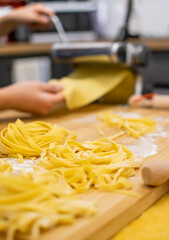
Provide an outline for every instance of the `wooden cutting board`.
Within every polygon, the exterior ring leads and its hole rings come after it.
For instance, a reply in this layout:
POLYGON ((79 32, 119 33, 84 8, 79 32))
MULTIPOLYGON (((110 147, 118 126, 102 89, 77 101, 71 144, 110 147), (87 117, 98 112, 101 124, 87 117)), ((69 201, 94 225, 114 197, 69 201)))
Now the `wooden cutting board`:
MULTIPOLYGON (((81 198, 85 200, 95 200, 99 212, 93 217, 86 219, 77 219, 73 225, 64 226, 60 226, 44 233, 40 236, 39 240, 108 240, 126 225, 137 217, 165 194, 169 191, 169 182, 166 183, 158 187, 150 188, 145 186, 141 178, 140 169, 132 180, 133 184, 133 191, 140 194, 141 198, 103 191, 94 190, 92 189, 81 195, 81 198)), ((94 140, 100 138, 97 128, 98 121, 96 118, 96 112, 111 109, 117 112, 128 113, 130 117, 132 113, 144 116, 156 117, 161 127, 163 122, 169 118, 169 112, 165 111, 138 109, 134 109, 118 107, 114 107, 99 105, 92 105, 77 111, 69 112, 66 110, 61 110, 56 113, 49 116, 37 119, 47 121, 54 123, 57 123, 71 130, 75 130, 78 135, 78 140, 82 141, 89 140, 94 140)), ((155 143, 157 153, 142 159, 143 163, 155 159, 169 159, 169 137, 167 137, 167 132, 169 136, 169 125, 165 125, 163 130, 160 130, 158 134, 151 139, 145 137, 146 145, 140 146, 139 140, 126 136, 118 138, 116 142, 136 147, 142 151, 144 156, 144 151, 146 146, 151 149, 151 145, 155 143)), ((0 129, 6 126, 8 122, 14 121, 18 115, 18 113, 13 113, 8 112, 0 114, 0 129)), ((27 115, 20 115, 21 119, 28 121, 37 120, 27 115)), ((113 135, 115 133, 113 129, 109 129, 107 132, 107 136, 113 135)))

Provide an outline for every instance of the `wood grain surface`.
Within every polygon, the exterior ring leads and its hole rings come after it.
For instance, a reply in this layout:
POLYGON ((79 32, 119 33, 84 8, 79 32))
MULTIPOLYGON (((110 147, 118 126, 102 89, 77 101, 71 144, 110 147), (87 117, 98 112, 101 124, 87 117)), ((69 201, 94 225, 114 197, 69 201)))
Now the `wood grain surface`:
MULTIPOLYGON (((134 178, 132 178, 133 186, 133 191, 140 194, 141 198, 109 192, 94 190, 92 189, 88 191, 80 196, 82 199, 95 201, 99 212, 93 217, 86 219, 77 219, 73 225, 61 226, 55 228, 42 234, 38 240, 105 240, 110 238, 126 225, 137 217, 165 194, 169 189, 169 182, 166 183, 157 187, 150 188, 145 186, 141 177, 139 170, 134 178)), ((23 114, 16 112, 8 111, 0 113, 0 129, 4 128, 10 122, 14 122, 19 116, 23 121, 42 120, 57 123, 69 129, 77 131, 79 141, 90 140, 94 140, 100 138, 97 128, 98 121, 96 118, 96 113, 109 109, 111 109, 117 112, 127 113, 136 113, 158 119, 159 124, 169 118, 169 112, 167 111, 140 109, 135 109, 124 107, 116 107, 101 105, 91 105, 87 107, 73 112, 63 109, 61 109, 54 113, 46 117, 32 116, 27 114, 23 114)), ((143 159, 143 163, 157 159, 165 160, 169 158, 169 137, 160 135, 154 137, 153 143, 155 143, 157 147, 157 153, 143 159)), ((138 140, 131 137, 124 136, 117 139, 117 142, 126 145, 135 145, 139 143, 138 140)), ((165 133, 169 133, 169 125, 164 125, 165 133)), ((115 131, 110 129, 107 133, 107 136, 112 135, 115 131)), ((149 148, 152 143, 147 140, 147 145, 149 148)))

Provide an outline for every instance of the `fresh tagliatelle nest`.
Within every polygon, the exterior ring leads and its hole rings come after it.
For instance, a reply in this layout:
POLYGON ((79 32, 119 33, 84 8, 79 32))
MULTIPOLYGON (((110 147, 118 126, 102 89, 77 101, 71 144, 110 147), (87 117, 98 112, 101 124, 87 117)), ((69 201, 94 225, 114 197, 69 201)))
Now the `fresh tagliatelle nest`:
MULTIPOLYGON (((129 136, 133 136, 131 137, 139 138, 147 133, 151 133, 155 131, 156 126, 156 122, 155 121, 151 119, 146 117, 136 118, 125 118, 119 115, 114 113, 111 111, 106 111, 99 114, 98 115, 98 119, 102 121, 105 124, 110 127, 120 129, 118 130, 122 130, 129 136)), ((100 127, 99 130, 99 131, 101 135, 105 135, 104 134, 100 127)))
POLYGON ((14 123, 10 123, 7 128, 5 128, 1 131, 0 138, 0 152, 7 155, 9 157, 17 157, 18 159, 18 154, 19 154, 25 157, 35 157, 40 156, 41 152, 42 154, 43 149, 47 148, 52 143, 59 144, 57 145, 62 144, 64 143, 66 139, 75 139, 76 137, 76 133, 68 130, 55 124, 54 125, 50 123, 39 121, 37 121, 29 123, 24 123, 20 120, 19 119, 14 123))
POLYGON ((140 168, 140 162, 135 160, 133 153, 126 147, 113 141, 109 138, 105 138, 94 141, 78 142, 75 133, 57 125, 39 121, 28 123, 23 123, 20 119, 13 123, 9 124, 7 128, 3 129, 0 136, 0 148, 1 156, 18 158, 19 162, 26 161, 25 157, 37 162, 33 172, 22 172, 17 175, 14 174, 12 167, 7 160, 0 159, 0 232, 7 234, 7 239, 12 240, 18 235, 29 235, 34 238, 38 237, 42 229, 49 229, 60 224, 65 224, 72 223, 77 217, 90 216, 96 213, 96 208, 94 203, 77 199, 77 193, 81 193, 91 188, 106 190, 138 196, 137 194, 130 191, 132 184, 129 178, 135 175, 135 169, 140 168))
POLYGON ((80 143, 74 140, 68 140, 62 145, 57 145, 51 144, 51 146, 42 153, 42 156, 39 162, 39 165, 50 171, 54 172, 62 176, 67 183, 71 186, 78 192, 83 192, 87 190, 93 186, 98 189, 110 190, 111 191, 124 188, 127 189, 131 189, 132 185, 128 178, 135 175, 135 170, 133 169, 140 167, 140 162, 136 161, 131 151, 123 145, 117 144, 113 141, 109 139, 100 139, 96 141, 80 143))

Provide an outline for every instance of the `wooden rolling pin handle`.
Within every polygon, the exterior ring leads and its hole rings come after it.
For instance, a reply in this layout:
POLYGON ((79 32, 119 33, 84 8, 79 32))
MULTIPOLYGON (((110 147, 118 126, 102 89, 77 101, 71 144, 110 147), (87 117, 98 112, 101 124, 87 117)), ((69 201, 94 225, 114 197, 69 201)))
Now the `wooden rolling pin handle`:
POLYGON ((149 162, 142 167, 141 171, 142 177, 146 185, 153 186, 157 186, 166 182, 169 178, 169 160, 155 160, 150 162, 149 162))
POLYGON ((169 109, 169 96, 167 95, 160 95, 156 94, 152 99, 152 104, 154 108, 156 108, 169 109))

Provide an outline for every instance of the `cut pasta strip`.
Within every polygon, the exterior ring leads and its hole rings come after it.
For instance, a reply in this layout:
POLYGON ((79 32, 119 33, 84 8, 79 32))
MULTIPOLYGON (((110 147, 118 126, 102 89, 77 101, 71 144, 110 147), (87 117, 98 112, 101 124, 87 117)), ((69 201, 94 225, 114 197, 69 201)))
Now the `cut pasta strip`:
MULTIPOLYGON (((126 134, 126 132, 125 131, 121 131, 113 135, 108 137, 108 138, 113 140, 126 134)), ((101 127, 100 123, 99 125, 96 126, 100 135, 103 137, 106 137, 106 135, 101 127)))
POLYGON ((127 135, 132 136, 136 138, 139 138, 147 133, 151 133, 155 131, 156 126, 156 122, 154 120, 144 117, 136 119, 137 118, 125 118, 110 111, 105 111, 107 112, 103 112, 98 115, 98 119, 102 121, 110 127, 115 127, 120 130, 125 130, 127 134, 127 135))

